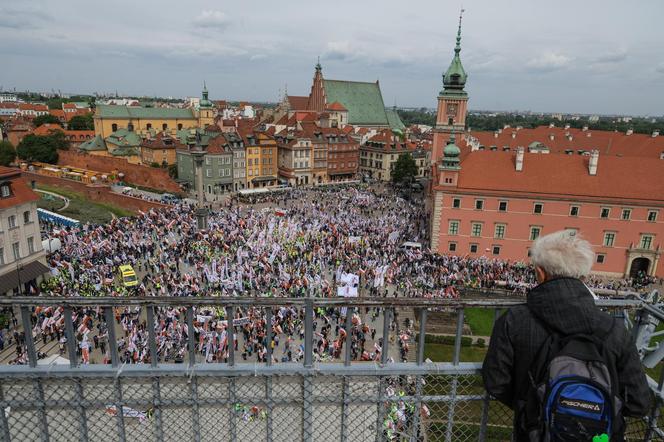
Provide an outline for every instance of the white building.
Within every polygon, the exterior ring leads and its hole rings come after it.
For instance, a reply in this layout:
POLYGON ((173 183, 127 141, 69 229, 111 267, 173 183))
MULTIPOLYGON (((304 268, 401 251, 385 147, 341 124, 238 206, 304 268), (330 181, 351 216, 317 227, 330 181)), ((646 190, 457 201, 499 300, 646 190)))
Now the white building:
POLYGON ((0 103, 7 102, 16 102, 17 100, 17 95, 12 93, 2 92, 4 93, 0 93, 0 103))
POLYGON ((45 253, 43 249, 37 212, 37 204, 38 196, 21 177, 20 170, 0 166, 0 295, 6 295, 35 293, 39 283, 49 271, 46 265, 45 253))

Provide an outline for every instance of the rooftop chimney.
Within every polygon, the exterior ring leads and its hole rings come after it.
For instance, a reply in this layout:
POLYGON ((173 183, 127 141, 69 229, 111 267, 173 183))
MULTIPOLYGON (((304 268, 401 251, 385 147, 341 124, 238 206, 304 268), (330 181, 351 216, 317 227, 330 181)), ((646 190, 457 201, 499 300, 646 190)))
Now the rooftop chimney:
POLYGON ((498 138, 499 134, 499 132, 494 132, 494 138, 498 138))
POLYGON ((599 150, 596 149, 591 152, 591 154, 589 162, 589 174, 593 176, 597 174, 598 161, 599 157, 599 150))
POLYGON ((517 150, 516 161, 516 171, 522 171, 523 169, 524 155, 524 148, 520 146, 517 150))
POLYGON ((583 133, 584 132, 588 131, 588 126, 586 125, 584 125, 582 129, 583 133))
POLYGON ((553 122, 549 124, 549 128, 554 128, 555 126, 555 125, 553 122))
POLYGON ((515 139, 517 134, 515 133, 517 132, 512 132, 511 136, 513 140, 514 139, 515 139))
POLYGON ((652 133, 652 137, 654 138, 660 135, 658 134, 660 133, 659 130, 654 130, 652 133))
POLYGON ((565 124, 564 129, 567 130, 570 128, 570 124, 565 124))
POLYGON ((629 136, 633 134, 633 129, 628 129, 626 133, 627 136, 629 136))
POLYGON ((554 134, 549 134, 549 138, 552 142, 554 139, 554 134))

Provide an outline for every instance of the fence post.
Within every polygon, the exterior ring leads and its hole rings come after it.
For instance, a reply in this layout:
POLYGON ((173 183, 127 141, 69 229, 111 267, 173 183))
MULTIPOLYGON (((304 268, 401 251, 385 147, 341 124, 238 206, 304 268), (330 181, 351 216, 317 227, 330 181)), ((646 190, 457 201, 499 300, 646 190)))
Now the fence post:
POLYGON ((651 414, 650 418, 648 420, 648 428, 646 434, 644 438, 644 442, 650 442, 658 426, 658 421, 660 413, 660 409, 662 405, 661 395, 664 388, 664 366, 661 367, 660 374, 658 384, 658 393, 659 393, 656 397, 654 405, 651 414))
POLYGON ((309 298, 305 300, 305 324, 304 363, 304 367, 308 368, 312 368, 313 352, 313 317, 314 313, 313 304, 313 299, 309 298))
POLYGON ((303 402, 303 442, 313 442, 313 382, 311 374, 305 374, 303 377, 303 395, 304 393, 303 402))
POLYGON ((272 430, 273 424, 272 415, 273 409, 272 386, 272 378, 268 376, 265 376, 266 384, 266 405, 267 411, 266 428, 267 442, 272 442, 272 430))
MULTIPOLYGON (((155 424, 156 436, 156 440, 163 440, 163 426, 161 408, 160 385, 160 377, 154 377, 152 382, 153 400, 152 399, 155 424)), ((149 307, 150 310, 152 307, 149 307)))
MULTIPOLYGON (((458 376, 454 374, 451 386, 451 399, 448 410, 448 419, 446 428, 445 441, 447 442, 451 442, 453 437, 453 431, 455 408, 458 384, 458 376)), ((453 365, 457 366, 460 361, 461 339, 463 331, 464 309, 460 308, 457 313, 457 323, 455 339, 455 345, 453 357, 453 365)))
POLYGON ((114 382, 115 390, 115 403, 116 411, 117 425, 119 440, 123 442, 126 440, 124 420, 123 407, 122 392, 122 388, 120 380, 120 377, 116 377, 114 382))
POLYGON ((231 305, 226 308, 227 324, 227 328, 226 330, 227 334, 227 338, 228 360, 228 364, 231 368, 235 364, 234 359, 234 328, 233 324, 234 316, 234 309, 231 305))
POLYGON ((384 321, 383 328, 383 344, 381 350, 381 365, 385 365, 387 363, 389 350, 389 337, 390 325, 392 317, 392 309, 387 307, 384 308, 383 317, 384 321))
POLYGON ((427 309, 423 307, 420 311, 419 326, 418 344, 417 353, 417 365, 423 365, 424 355, 425 339, 426 327, 427 309))
POLYGON ((104 313, 107 330, 108 338, 108 346, 111 358, 111 362, 113 367, 117 367, 119 362, 117 347, 118 346, 115 331, 115 320, 113 312, 113 307, 109 306, 104 307, 104 313))
POLYGON ((81 378, 77 378, 74 382, 75 382, 76 392, 76 399, 78 406, 80 426, 80 431, 81 441, 88 442, 88 433, 87 420, 86 409, 84 405, 84 398, 82 382, 81 378))
POLYGON ((154 306, 150 305, 146 307, 147 319, 148 336, 151 365, 153 367, 157 367, 158 363, 158 356, 157 351, 155 331, 155 327, 154 306))
POLYGON ((349 408, 349 383, 348 376, 342 376, 342 404, 341 427, 341 441, 346 442, 348 439, 348 430, 349 408))
POLYGON ((266 307, 266 327, 267 357, 266 362, 267 366, 272 366, 272 352, 273 354, 272 345, 273 336, 272 323, 272 307, 266 307))
POLYGON ((345 345, 344 366, 351 366, 351 357, 352 335, 352 307, 347 305, 346 310, 345 328, 346 334, 345 345))
MULTIPOLYGON (((43 383, 42 379, 35 379, 35 385, 37 396, 39 403, 38 412, 39 420, 39 424, 41 431, 41 440, 44 442, 48 442, 50 439, 49 428, 46 415, 46 407, 43 388, 43 383)), ((0 412, 4 413, 4 410, 0 410, 0 412)))
POLYGON ((31 313, 26 305, 20 307, 23 328, 24 330, 25 344, 28 357, 29 366, 32 368, 36 367, 37 363, 37 355, 35 349, 33 337, 32 332, 31 313))
POLYGON ((72 308, 68 306, 64 306, 65 332, 65 337, 68 351, 69 355, 70 364, 70 368, 76 368, 78 365, 78 356, 76 350, 76 345, 75 334, 73 326, 72 315, 72 308))
POLYGON ((200 442, 201 438, 200 433, 200 419, 198 397, 198 388, 197 376, 193 375, 190 379, 190 388, 192 403, 192 427, 194 438, 194 442, 200 442))
POLYGON ((230 441, 233 442, 237 441, 236 426, 237 417, 236 404, 235 378, 236 377, 229 377, 229 398, 231 403, 229 417, 230 415, 229 429, 230 427, 230 441))
POLYGON ((190 307, 186 307, 186 317, 188 333, 188 341, 189 367, 193 367, 195 363, 195 335, 193 323, 193 307, 189 306, 190 307))

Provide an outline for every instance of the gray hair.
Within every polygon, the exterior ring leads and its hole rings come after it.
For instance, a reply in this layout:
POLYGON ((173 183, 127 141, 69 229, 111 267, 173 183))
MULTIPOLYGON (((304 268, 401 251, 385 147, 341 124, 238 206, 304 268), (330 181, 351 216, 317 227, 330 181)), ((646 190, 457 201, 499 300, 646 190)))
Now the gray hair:
POLYGON ((533 243, 530 252, 531 261, 533 265, 541 268, 551 277, 563 277, 582 278, 586 276, 590 273, 593 263, 595 255, 589 242, 582 238, 575 231, 563 230, 540 237, 533 243))

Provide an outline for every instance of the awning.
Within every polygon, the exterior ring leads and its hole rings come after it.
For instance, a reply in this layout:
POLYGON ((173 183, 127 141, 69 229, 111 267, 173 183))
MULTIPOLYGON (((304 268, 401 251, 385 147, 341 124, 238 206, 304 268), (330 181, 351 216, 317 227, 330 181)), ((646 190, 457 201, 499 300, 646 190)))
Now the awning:
POLYGON ((3 294, 44 274, 49 273, 49 268, 39 261, 34 261, 27 264, 21 265, 18 266, 18 272, 15 264, 9 264, 9 266, 14 266, 14 269, 5 275, 0 276, 0 294, 3 294))
POLYGON ((268 181, 277 180, 277 177, 273 176, 260 176, 252 179, 253 182, 261 182, 268 181))

